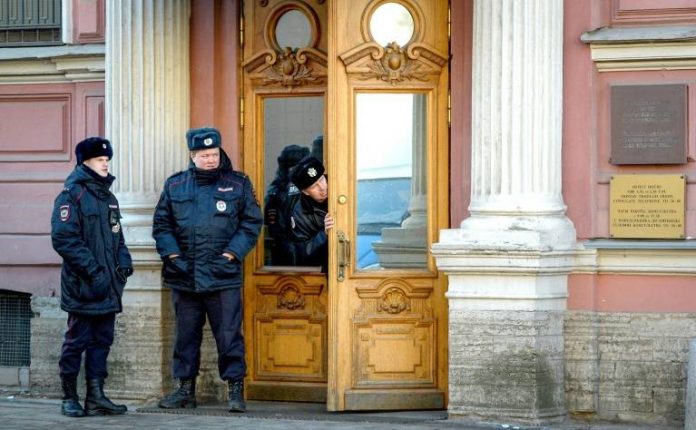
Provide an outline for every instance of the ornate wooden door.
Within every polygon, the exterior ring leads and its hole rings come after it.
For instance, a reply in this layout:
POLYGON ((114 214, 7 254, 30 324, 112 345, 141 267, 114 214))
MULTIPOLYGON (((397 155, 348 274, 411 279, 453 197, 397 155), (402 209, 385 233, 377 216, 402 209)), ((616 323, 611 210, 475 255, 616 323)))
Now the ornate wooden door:
POLYGON ((264 207, 266 223, 261 241, 245 267, 245 333, 247 349, 247 392, 250 399, 326 401, 328 410, 352 410, 445 408, 447 401, 447 334, 445 278, 439 274, 429 250, 440 229, 448 226, 448 134, 447 115, 448 71, 447 0, 245 0, 244 5, 243 87, 243 163, 245 172, 251 176, 264 207), (283 172, 303 153, 313 153, 325 163, 329 180, 329 208, 337 223, 329 235, 329 277, 317 268, 296 266, 287 248, 276 198, 279 189, 288 194, 283 172))
POLYGON ((445 297, 446 279, 437 270, 429 250, 440 229, 448 227, 448 2, 444 0, 354 0, 328 2, 329 57, 329 61, 328 114, 329 169, 334 180, 330 184, 330 208, 335 214, 336 221, 329 276, 329 384, 327 404, 329 410, 417 409, 445 408, 447 401, 447 314, 445 297))
POLYGON ((245 0, 244 5, 242 122, 244 170, 252 179, 265 212, 265 226, 255 253, 246 263, 244 300, 245 322, 244 327, 247 352, 247 396, 251 399, 309 401, 323 402, 326 398, 328 317, 327 312, 327 278, 318 267, 299 267, 288 241, 289 220, 287 215, 288 195, 296 196, 296 190, 288 190, 288 168, 303 155, 312 153, 323 159, 327 71, 326 5, 321 1, 245 0))

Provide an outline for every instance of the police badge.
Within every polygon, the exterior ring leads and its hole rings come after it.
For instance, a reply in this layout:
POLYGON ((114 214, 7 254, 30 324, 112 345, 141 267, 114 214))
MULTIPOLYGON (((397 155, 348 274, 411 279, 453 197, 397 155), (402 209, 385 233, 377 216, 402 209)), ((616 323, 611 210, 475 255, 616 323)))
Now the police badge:
POLYGON ((216 202, 216 207, 219 212, 224 212, 226 209, 226 204, 224 201, 220 200, 216 202))
POLYGON ((307 171, 308 176, 312 177, 313 178, 317 175, 317 171, 314 167, 310 167, 307 171))
POLYGON ((59 207, 60 219, 63 222, 67 221, 70 217, 70 206, 68 205, 63 205, 59 207))
POLYGON ((120 223, 117 223, 112 226, 112 231, 114 234, 118 234, 120 230, 120 223))

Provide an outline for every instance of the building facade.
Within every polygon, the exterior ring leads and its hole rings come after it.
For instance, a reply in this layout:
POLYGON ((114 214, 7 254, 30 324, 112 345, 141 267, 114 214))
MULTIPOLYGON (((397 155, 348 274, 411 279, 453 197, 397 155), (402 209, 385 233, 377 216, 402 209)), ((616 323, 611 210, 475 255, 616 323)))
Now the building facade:
MULTIPOLYGON (((169 292, 160 287, 160 264, 151 235, 152 213, 165 177, 187 166, 184 133, 189 127, 216 126, 235 167, 248 173, 264 205, 284 149, 294 144, 323 158, 327 167, 336 230, 329 240, 329 274, 277 258, 278 239, 269 228, 245 263, 245 328, 249 398, 325 402, 329 410, 447 408, 451 417, 543 423, 574 417, 676 426, 683 425, 689 340, 696 334, 695 247, 694 159, 696 135, 691 128, 696 77, 696 4, 689 0, 484 0, 297 0, 273 0, 0 2, 0 245, 1 336, 0 367, 4 383, 52 395, 59 392, 57 365, 66 316, 59 308, 59 257, 52 251, 49 238, 51 202, 74 165, 74 145, 86 136, 105 135, 114 145, 115 190, 124 213, 124 232, 135 262, 110 359, 111 396, 149 401, 173 386, 168 365, 174 336, 169 292)), ((199 388, 201 397, 223 397, 225 388, 217 375, 214 341, 206 336, 199 388)))

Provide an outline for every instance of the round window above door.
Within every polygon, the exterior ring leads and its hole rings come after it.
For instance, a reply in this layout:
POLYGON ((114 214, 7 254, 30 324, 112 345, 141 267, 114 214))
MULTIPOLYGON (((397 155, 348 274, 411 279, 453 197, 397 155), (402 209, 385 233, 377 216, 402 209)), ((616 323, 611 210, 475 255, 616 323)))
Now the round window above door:
POLYGON ((281 4, 271 12, 266 23, 265 36, 267 46, 274 49, 279 52, 283 51, 288 48, 291 50, 316 47, 319 37, 319 20, 314 11, 305 4, 301 2, 289 2, 281 4))

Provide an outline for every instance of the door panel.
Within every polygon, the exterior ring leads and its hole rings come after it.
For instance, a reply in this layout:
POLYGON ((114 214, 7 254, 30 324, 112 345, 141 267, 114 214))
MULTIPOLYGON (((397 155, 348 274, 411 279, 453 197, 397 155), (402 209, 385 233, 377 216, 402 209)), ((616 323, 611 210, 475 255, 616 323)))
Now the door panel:
POLYGON ((429 250, 440 228, 448 227, 447 29, 447 1, 363 0, 330 3, 329 18, 330 45, 328 58, 339 58, 336 63, 330 62, 328 115, 329 169, 332 176, 330 210, 335 213, 336 230, 330 253, 329 290, 329 386, 327 407, 331 410, 404 409, 445 408, 447 401, 447 313, 445 297, 446 281, 437 271, 429 250))
POLYGON ((247 357, 247 397, 251 399, 325 402, 326 396, 327 365, 328 297, 327 277, 317 267, 303 267, 296 257, 290 237, 289 208, 300 192, 289 184, 288 170, 303 156, 311 153, 323 159, 323 138, 325 126, 326 36, 322 31, 326 7, 313 1, 244 1, 245 38, 242 65, 243 77, 244 171, 252 178, 264 210, 265 226, 252 258, 247 258, 244 298, 246 351, 247 357))

